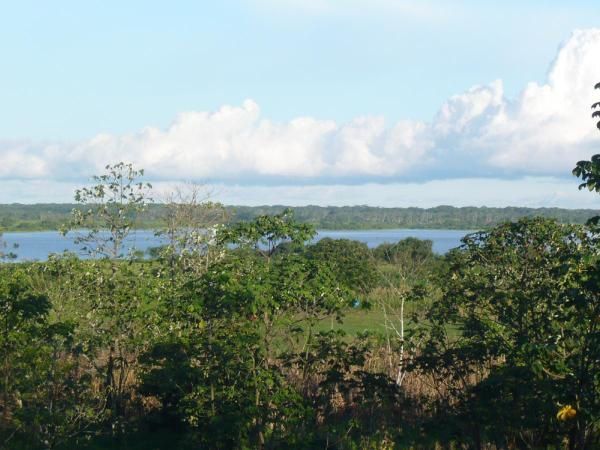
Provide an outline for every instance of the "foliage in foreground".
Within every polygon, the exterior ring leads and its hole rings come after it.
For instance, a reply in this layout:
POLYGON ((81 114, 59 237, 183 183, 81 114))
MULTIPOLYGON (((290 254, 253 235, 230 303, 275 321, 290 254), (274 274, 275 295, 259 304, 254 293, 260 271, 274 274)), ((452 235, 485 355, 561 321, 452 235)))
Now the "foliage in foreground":
MULTIPOLYGON (((407 332, 406 381, 399 386, 389 358, 397 360, 399 342, 374 335, 354 336, 322 328, 323 319, 342 318, 363 286, 340 282, 354 273, 336 274, 327 258, 319 259, 311 248, 301 245, 299 251, 255 250, 256 243, 243 228, 228 230, 223 241, 228 244, 207 265, 202 254, 202 271, 190 264, 189 255, 174 259, 168 255, 152 261, 84 261, 69 257, 52 258, 47 264, 5 265, 0 270, 0 298, 2 318, 2 439, 9 448, 54 448, 90 445, 98 439, 128 439, 139 431, 178 433, 189 445, 216 448, 308 448, 423 447, 453 443, 479 448, 560 448, 566 439, 575 448, 590 448, 598 442, 600 375, 598 241, 590 229, 535 218, 466 237, 464 246, 449 256, 443 285, 443 295, 414 313, 420 324, 407 332)), ((288 216, 268 222, 267 228, 284 219, 288 230, 276 240, 287 241, 298 230, 288 216)))
POLYGON ((498 227, 490 232, 473 234, 464 239, 464 247, 450 256, 450 274, 443 298, 434 304, 428 315, 429 327, 422 337, 424 344, 416 362, 417 367, 432 374, 438 383, 443 383, 446 392, 432 400, 434 407, 454 423, 451 427, 461 440, 479 448, 482 442, 493 442, 497 447, 558 448, 566 435, 579 448, 591 448, 598 443, 598 421, 600 415, 600 267, 598 235, 584 227, 563 225, 540 219, 531 219, 498 227), (566 405, 577 413, 569 417, 556 415, 566 405), (448 337, 449 324, 461 329, 458 337, 448 337))
POLYGON ((110 167, 90 196, 80 196, 85 215, 75 213, 75 220, 91 219, 110 229, 109 240, 94 229, 81 240, 99 259, 81 260, 71 255, 55 255, 46 263, 0 264, 0 443, 13 449, 142 447, 171 448, 175 440, 180 448, 510 448, 585 449, 600 445, 600 241, 595 226, 563 225, 549 219, 526 219, 465 237, 462 247, 443 259, 433 256, 431 243, 411 240, 384 245, 372 251, 357 242, 326 240, 309 246, 314 228, 295 221, 290 211, 241 223, 223 225, 220 205, 191 204, 172 204, 166 234, 171 242, 148 260, 135 260, 135 254, 122 252, 119 245, 146 206, 145 186, 135 179, 140 174, 125 164, 110 167), (372 308, 384 307, 383 332, 349 335, 333 325, 360 305, 375 299, 372 308), (164 445, 143 440, 170 435, 164 445), (397 294, 396 303, 380 300, 397 294))

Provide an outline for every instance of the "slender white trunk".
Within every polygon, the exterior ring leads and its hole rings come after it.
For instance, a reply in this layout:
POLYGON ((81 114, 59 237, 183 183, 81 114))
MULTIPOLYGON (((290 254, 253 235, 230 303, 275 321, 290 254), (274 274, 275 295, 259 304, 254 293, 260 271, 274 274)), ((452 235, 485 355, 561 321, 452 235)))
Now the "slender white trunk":
POLYGON ((405 376, 404 367, 404 309, 405 299, 403 295, 401 299, 400 312, 400 343, 401 341, 400 350, 400 355, 399 353, 400 358, 396 380, 396 385, 401 386, 405 376))

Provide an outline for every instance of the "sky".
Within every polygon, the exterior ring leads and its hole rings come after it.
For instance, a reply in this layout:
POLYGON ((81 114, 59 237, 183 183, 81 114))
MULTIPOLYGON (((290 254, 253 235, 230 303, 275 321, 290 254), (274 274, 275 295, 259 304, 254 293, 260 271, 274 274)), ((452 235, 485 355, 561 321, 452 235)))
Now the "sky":
POLYGON ((600 95, 593 87, 600 77, 600 8, 597 1, 337 0, 222 0, 218 2, 176 1, 0 1, 0 203, 64 202, 72 200, 74 191, 109 164, 124 160, 146 170, 147 178, 163 193, 186 181, 203 184, 215 199, 230 204, 348 205, 403 206, 467 205, 600 208, 600 196, 577 190, 577 180, 569 174, 576 161, 600 152, 600 135, 590 116, 590 106, 600 95))

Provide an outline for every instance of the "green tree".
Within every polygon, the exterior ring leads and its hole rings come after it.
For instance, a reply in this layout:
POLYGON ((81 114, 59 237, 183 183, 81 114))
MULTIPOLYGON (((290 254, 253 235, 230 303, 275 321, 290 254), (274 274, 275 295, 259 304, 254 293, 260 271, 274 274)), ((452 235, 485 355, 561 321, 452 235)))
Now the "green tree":
POLYGON ((140 180, 144 173, 143 169, 137 170, 129 163, 120 162, 114 165, 107 165, 105 174, 92 176, 93 185, 76 190, 75 195, 75 200, 80 206, 72 210, 71 222, 63 228, 65 235, 69 232, 75 233, 75 243, 83 245, 82 250, 92 255, 115 259, 122 257, 124 241, 134 228, 141 213, 146 210, 148 203, 152 201, 149 193, 151 185, 140 180))
POLYGON ((50 323, 49 316, 51 306, 47 296, 36 292, 26 271, 20 266, 0 268, 0 383, 1 395, 0 440, 3 448, 52 448, 79 434, 102 416, 104 403, 95 396, 89 379, 81 376, 81 361, 78 348, 73 339, 73 328, 70 324, 58 322, 50 323))
POLYGON ((314 337, 314 328, 321 319, 338 313, 345 302, 331 273, 324 268, 296 253, 277 253, 276 249, 283 242, 291 241, 301 245, 314 235, 311 227, 294 222, 288 211, 279 215, 258 217, 254 222, 234 224, 220 231, 216 239, 224 246, 224 257, 212 262, 200 277, 191 277, 178 293, 178 302, 168 302, 175 307, 170 317, 173 333, 147 353, 142 389, 148 395, 154 395, 161 400, 163 418, 182 422, 197 433, 198 439, 205 445, 228 448, 235 447, 270 448, 301 441, 304 436, 300 433, 311 414, 299 390, 288 382, 280 358, 285 350, 290 350, 301 341, 305 347, 314 337))
POLYGON ((273 215, 262 215, 257 217, 251 221, 235 223, 220 231, 218 237, 218 241, 222 244, 229 244, 238 246, 245 249, 252 249, 264 257, 269 261, 279 246, 284 243, 289 242, 296 244, 304 244, 316 234, 314 227, 308 224, 304 224, 293 220, 293 213, 291 209, 287 208, 280 213, 273 215))
POLYGON ((320 262, 330 270, 345 289, 350 289, 358 293, 365 294, 369 292, 376 284, 378 280, 375 264, 371 253, 366 244, 360 242, 347 239, 338 239, 324 238, 307 248, 307 257, 312 260, 320 262))
POLYGON ((433 242, 430 240, 424 240, 410 237, 394 243, 385 243, 380 245, 373 249, 373 255, 378 259, 389 263, 419 265, 429 259, 433 259, 435 256, 432 249, 433 242))
POLYGON ((582 183, 578 186, 580 190, 586 188, 590 191, 600 192, 600 153, 592 156, 590 160, 586 161, 579 161, 573 171, 573 175, 574 175, 582 179, 582 183))
MULTIPOLYGON (((140 214, 144 212, 151 201, 150 193, 151 185, 141 180, 144 171, 135 169, 133 165, 121 162, 114 165, 107 165, 105 174, 93 176, 94 185, 77 189, 74 200, 81 206, 72 210, 72 221, 64 228, 64 233, 75 232, 75 240, 93 259, 81 267, 84 271, 80 281, 87 291, 79 309, 84 310, 87 331, 86 347, 96 352, 95 363, 104 374, 104 384, 113 430, 118 431, 124 426, 125 411, 128 395, 133 385, 138 356, 148 344, 147 334, 151 331, 141 320, 147 309, 149 301, 148 296, 153 287, 143 265, 123 261, 125 240, 135 228, 140 214), (102 352, 108 353, 105 358, 100 356, 102 352)), ((127 255, 134 257, 133 248, 127 255)))
POLYGON ((475 233, 466 237, 462 248, 454 253, 443 298, 435 302, 428 314, 429 323, 417 365, 435 381, 443 393, 437 400, 437 411, 445 411, 446 419, 436 415, 437 419, 454 425, 453 431, 479 449, 488 441, 500 446, 515 445, 541 447, 552 445, 558 446, 565 435, 570 440, 570 448, 584 449, 597 445, 600 410, 600 279, 599 238, 587 227, 562 224, 539 218, 508 223, 488 232, 475 233), (557 412, 568 404, 577 414, 565 421, 557 420, 557 412))
POLYGON ((46 297, 34 294, 28 286, 22 273, 16 272, 8 268, 2 268, 0 279, 0 347, 1 369, 0 380, 2 391, 2 426, 5 436, 10 430, 10 426, 17 426, 12 420, 15 411, 23 405, 21 393, 23 389, 22 385, 31 369, 31 364, 35 359, 35 355, 39 347, 39 340, 43 337, 46 320, 50 305, 46 297))
MULTIPOLYGON (((600 193, 600 153, 592 156, 590 160, 585 160, 577 162, 576 166, 572 172, 576 177, 581 178, 582 182, 579 186, 579 190, 586 188, 590 191, 594 191, 600 193)), ((596 110, 592 114, 592 118, 600 118, 600 106, 600 102, 592 104, 592 109, 596 110)), ((596 89, 600 89, 600 82, 595 87, 596 89)), ((599 130, 600 128, 600 119, 597 123, 599 130)), ((599 218, 595 218, 597 222, 599 218)))

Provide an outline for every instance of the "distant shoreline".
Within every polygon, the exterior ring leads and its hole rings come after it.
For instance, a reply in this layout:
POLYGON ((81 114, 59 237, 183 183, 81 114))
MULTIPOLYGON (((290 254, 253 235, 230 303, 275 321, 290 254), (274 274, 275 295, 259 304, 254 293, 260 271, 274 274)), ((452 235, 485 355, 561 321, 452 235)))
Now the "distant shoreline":
MULTIPOLYGON (((311 224, 320 230, 340 231, 408 229, 441 230, 488 229, 502 222, 513 221, 526 217, 539 216, 555 219, 562 223, 584 223, 592 217, 600 215, 600 209, 533 208, 523 207, 505 207, 501 208, 483 207, 467 207, 439 206, 431 208, 408 207, 404 208, 391 208, 364 206, 356 206, 326 207, 309 205, 300 207, 291 207, 297 221, 311 224)), ((0 232, 21 232, 58 231, 69 219, 71 210, 79 205, 68 203, 48 203, 44 204, 0 204, 0 232)), ((232 222, 251 220, 260 215, 281 213, 287 207, 283 205, 267 206, 224 206, 232 222)), ((165 209, 163 204, 151 204, 135 227, 141 230, 164 228, 164 215, 165 209)))

